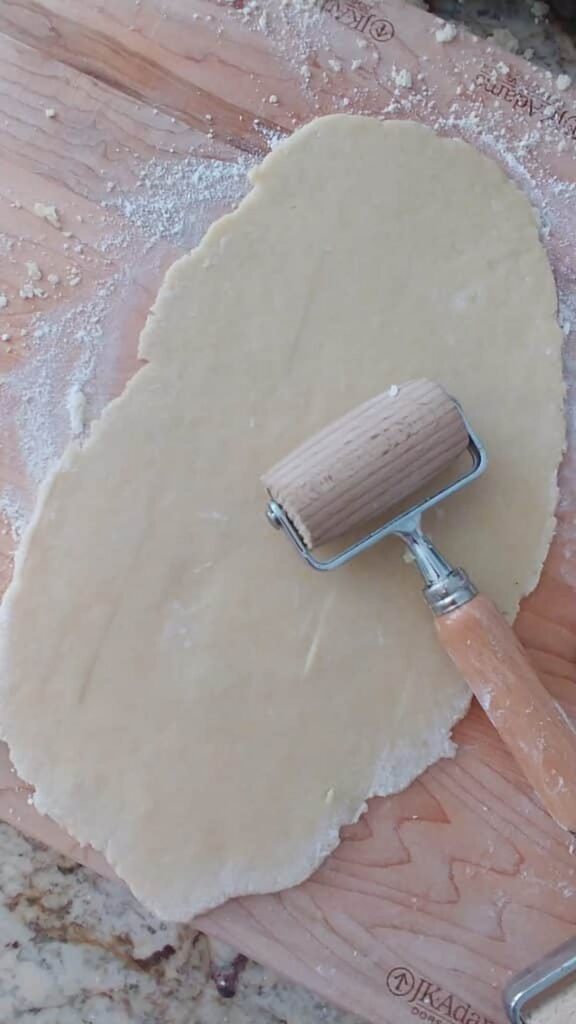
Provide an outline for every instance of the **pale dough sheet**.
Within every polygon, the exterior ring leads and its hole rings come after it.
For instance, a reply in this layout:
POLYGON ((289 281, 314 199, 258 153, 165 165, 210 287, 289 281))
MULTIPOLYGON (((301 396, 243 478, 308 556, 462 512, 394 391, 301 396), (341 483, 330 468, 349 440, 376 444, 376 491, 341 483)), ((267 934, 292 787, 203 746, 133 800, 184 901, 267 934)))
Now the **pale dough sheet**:
POLYGON ((450 728, 465 711, 470 697, 434 641, 431 618, 419 595, 420 582, 394 539, 334 575, 315 574, 300 562, 288 542, 265 523, 260 474, 309 434, 373 394, 411 377, 435 377, 460 399, 492 456, 487 477, 439 511, 427 524, 444 553, 467 569, 510 616, 536 580, 552 533, 556 469, 563 446, 561 351, 554 284, 529 203, 495 164, 461 141, 444 140, 420 125, 338 115, 314 122, 275 150, 252 175, 253 190, 236 212, 214 224, 199 248, 169 270, 140 342, 148 364, 94 426, 84 450, 73 444, 42 494, 2 611, 0 721, 19 774, 37 787, 35 802, 80 840, 99 848, 142 901, 165 918, 185 919, 237 893, 273 890, 301 881, 336 844, 339 826, 357 818, 369 794, 399 791, 438 757, 451 754, 450 728))

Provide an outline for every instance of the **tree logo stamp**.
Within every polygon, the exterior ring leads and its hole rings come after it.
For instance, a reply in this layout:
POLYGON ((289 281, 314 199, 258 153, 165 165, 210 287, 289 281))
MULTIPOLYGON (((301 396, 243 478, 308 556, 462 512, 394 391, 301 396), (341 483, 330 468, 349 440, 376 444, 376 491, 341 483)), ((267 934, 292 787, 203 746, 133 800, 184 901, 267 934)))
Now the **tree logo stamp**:
POLYGON ((377 43, 386 43, 394 37, 395 31, 394 26, 390 20, 383 17, 377 6, 369 4, 363 0, 320 0, 319 4, 320 10, 330 15, 337 21, 347 27, 361 33, 377 43))
POLYGON ((415 1022, 420 1021, 424 1024, 495 1024, 495 1022, 476 1010, 469 1004, 440 986, 423 977, 416 976, 412 970, 404 966, 396 966, 387 973, 386 984, 391 995, 405 1001, 415 1022))

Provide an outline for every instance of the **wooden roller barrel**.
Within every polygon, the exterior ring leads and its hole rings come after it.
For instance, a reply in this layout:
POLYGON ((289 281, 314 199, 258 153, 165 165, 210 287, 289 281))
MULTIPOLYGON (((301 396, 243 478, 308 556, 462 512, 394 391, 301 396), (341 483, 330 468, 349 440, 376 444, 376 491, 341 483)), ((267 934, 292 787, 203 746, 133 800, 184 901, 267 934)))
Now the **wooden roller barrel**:
POLYGON ((468 432, 457 404, 439 384, 423 379, 400 384, 369 400, 319 432, 269 470, 262 480, 272 498, 280 504, 310 549, 318 547, 383 514, 433 478, 464 451, 468 444, 468 432))

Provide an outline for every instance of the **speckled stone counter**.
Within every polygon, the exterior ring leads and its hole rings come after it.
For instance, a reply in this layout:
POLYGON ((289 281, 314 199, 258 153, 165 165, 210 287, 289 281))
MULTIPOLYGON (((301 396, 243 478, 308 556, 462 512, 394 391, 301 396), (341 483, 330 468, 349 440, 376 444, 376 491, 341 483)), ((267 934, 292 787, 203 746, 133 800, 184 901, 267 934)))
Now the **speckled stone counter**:
POLYGON ((165 925, 146 912, 120 883, 108 881, 28 840, 6 825, 0 825, 0 1022, 33 1021, 42 1024, 224 1024, 354 1024, 355 1018, 325 1006, 308 992, 289 985, 246 958, 188 926, 165 925))
MULTIPOLYGON (((237 952, 212 942, 191 927, 164 925, 145 912, 121 884, 104 880, 28 840, 6 825, 0 825, 0 1024, 33 1020, 39 1024, 254 1024, 353 1024, 355 1018, 329 1007, 305 991, 283 981, 237 952)), ((429 8, 442 17, 463 23, 479 35, 492 37, 501 45, 529 57, 557 74, 564 71, 576 79, 576 35, 548 16, 547 5, 540 0, 431 0, 429 8)))
POLYGON ((563 23, 551 14, 548 4, 542 0, 444 0, 431 0, 427 3, 416 1, 419 5, 446 19, 462 23, 480 37, 491 37, 499 46, 521 55, 556 73, 567 73, 576 80, 576 20, 571 24, 563 23))

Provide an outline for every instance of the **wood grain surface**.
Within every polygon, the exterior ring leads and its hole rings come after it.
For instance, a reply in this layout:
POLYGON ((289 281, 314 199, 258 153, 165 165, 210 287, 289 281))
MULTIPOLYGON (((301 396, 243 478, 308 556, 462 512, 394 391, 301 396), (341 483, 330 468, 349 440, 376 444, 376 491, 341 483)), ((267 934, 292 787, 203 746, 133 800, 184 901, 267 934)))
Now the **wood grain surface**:
MULTIPOLYGON (((0 239, 8 240, 0 269, 0 290, 10 300, 0 317, 11 342, 0 347, 0 376, 26 366, 38 355, 37 317, 89 303, 98 289, 109 287, 99 328, 106 337, 91 376, 90 412, 97 412, 137 368, 136 339, 165 268, 182 249, 196 243, 207 224, 231 205, 230 196, 200 190, 191 199, 194 215, 181 231, 160 230, 150 239, 133 203, 108 204, 110 194, 131 195, 145 166, 186 167, 191 156, 205 166, 224 166, 264 156, 271 142, 317 114, 346 110, 393 117, 411 116, 468 139, 499 158, 544 212, 546 242, 561 293, 573 295, 575 213, 567 189, 574 182, 575 111, 569 98, 549 98, 552 82, 517 59, 462 35, 447 47, 434 40, 435 20, 397 0, 368 5, 357 0, 331 0, 310 10, 295 1, 280 18, 279 7, 261 27, 247 17, 241 0, 221 4, 208 0, 99 0, 3 0, 0 4, 0 239), (61 280, 44 298, 20 297, 24 261, 36 261, 61 280), (62 222, 58 229, 33 213, 36 202, 56 205, 62 222), (397 68, 410 70, 414 88, 403 93, 393 83, 397 68), (104 244, 112 232, 129 240, 123 247, 104 244)), ((576 920, 576 864, 569 839, 545 814, 476 706, 457 730, 458 756, 431 769, 403 795, 371 801, 367 814, 343 835, 341 846, 307 884, 278 895, 235 900, 200 920, 199 925, 331 1000, 379 1024, 424 1020, 438 1024, 504 1024, 500 990, 509 975, 573 934, 576 920)), ((570 714, 576 715, 576 469, 572 439, 564 465, 557 535, 536 592, 525 600, 515 627, 542 679, 570 714)), ((31 790, 14 776, 5 747, 0 759, 0 816, 107 875, 112 873, 99 854, 79 847, 27 802, 31 790)), ((32 501, 37 482, 19 442, 15 418, 2 423, 0 485, 16 487, 32 501)), ((15 541, 8 530, 0 536, 0 569, 4 585, 9 579, 15 541)), ((71 328, 64 317, 57 351, 65 381, 71 328)), ((569 402, 573 399, 572 345, 567 343, 569 402)), ((69 429, 63 411, 61 447, 69 429)))

